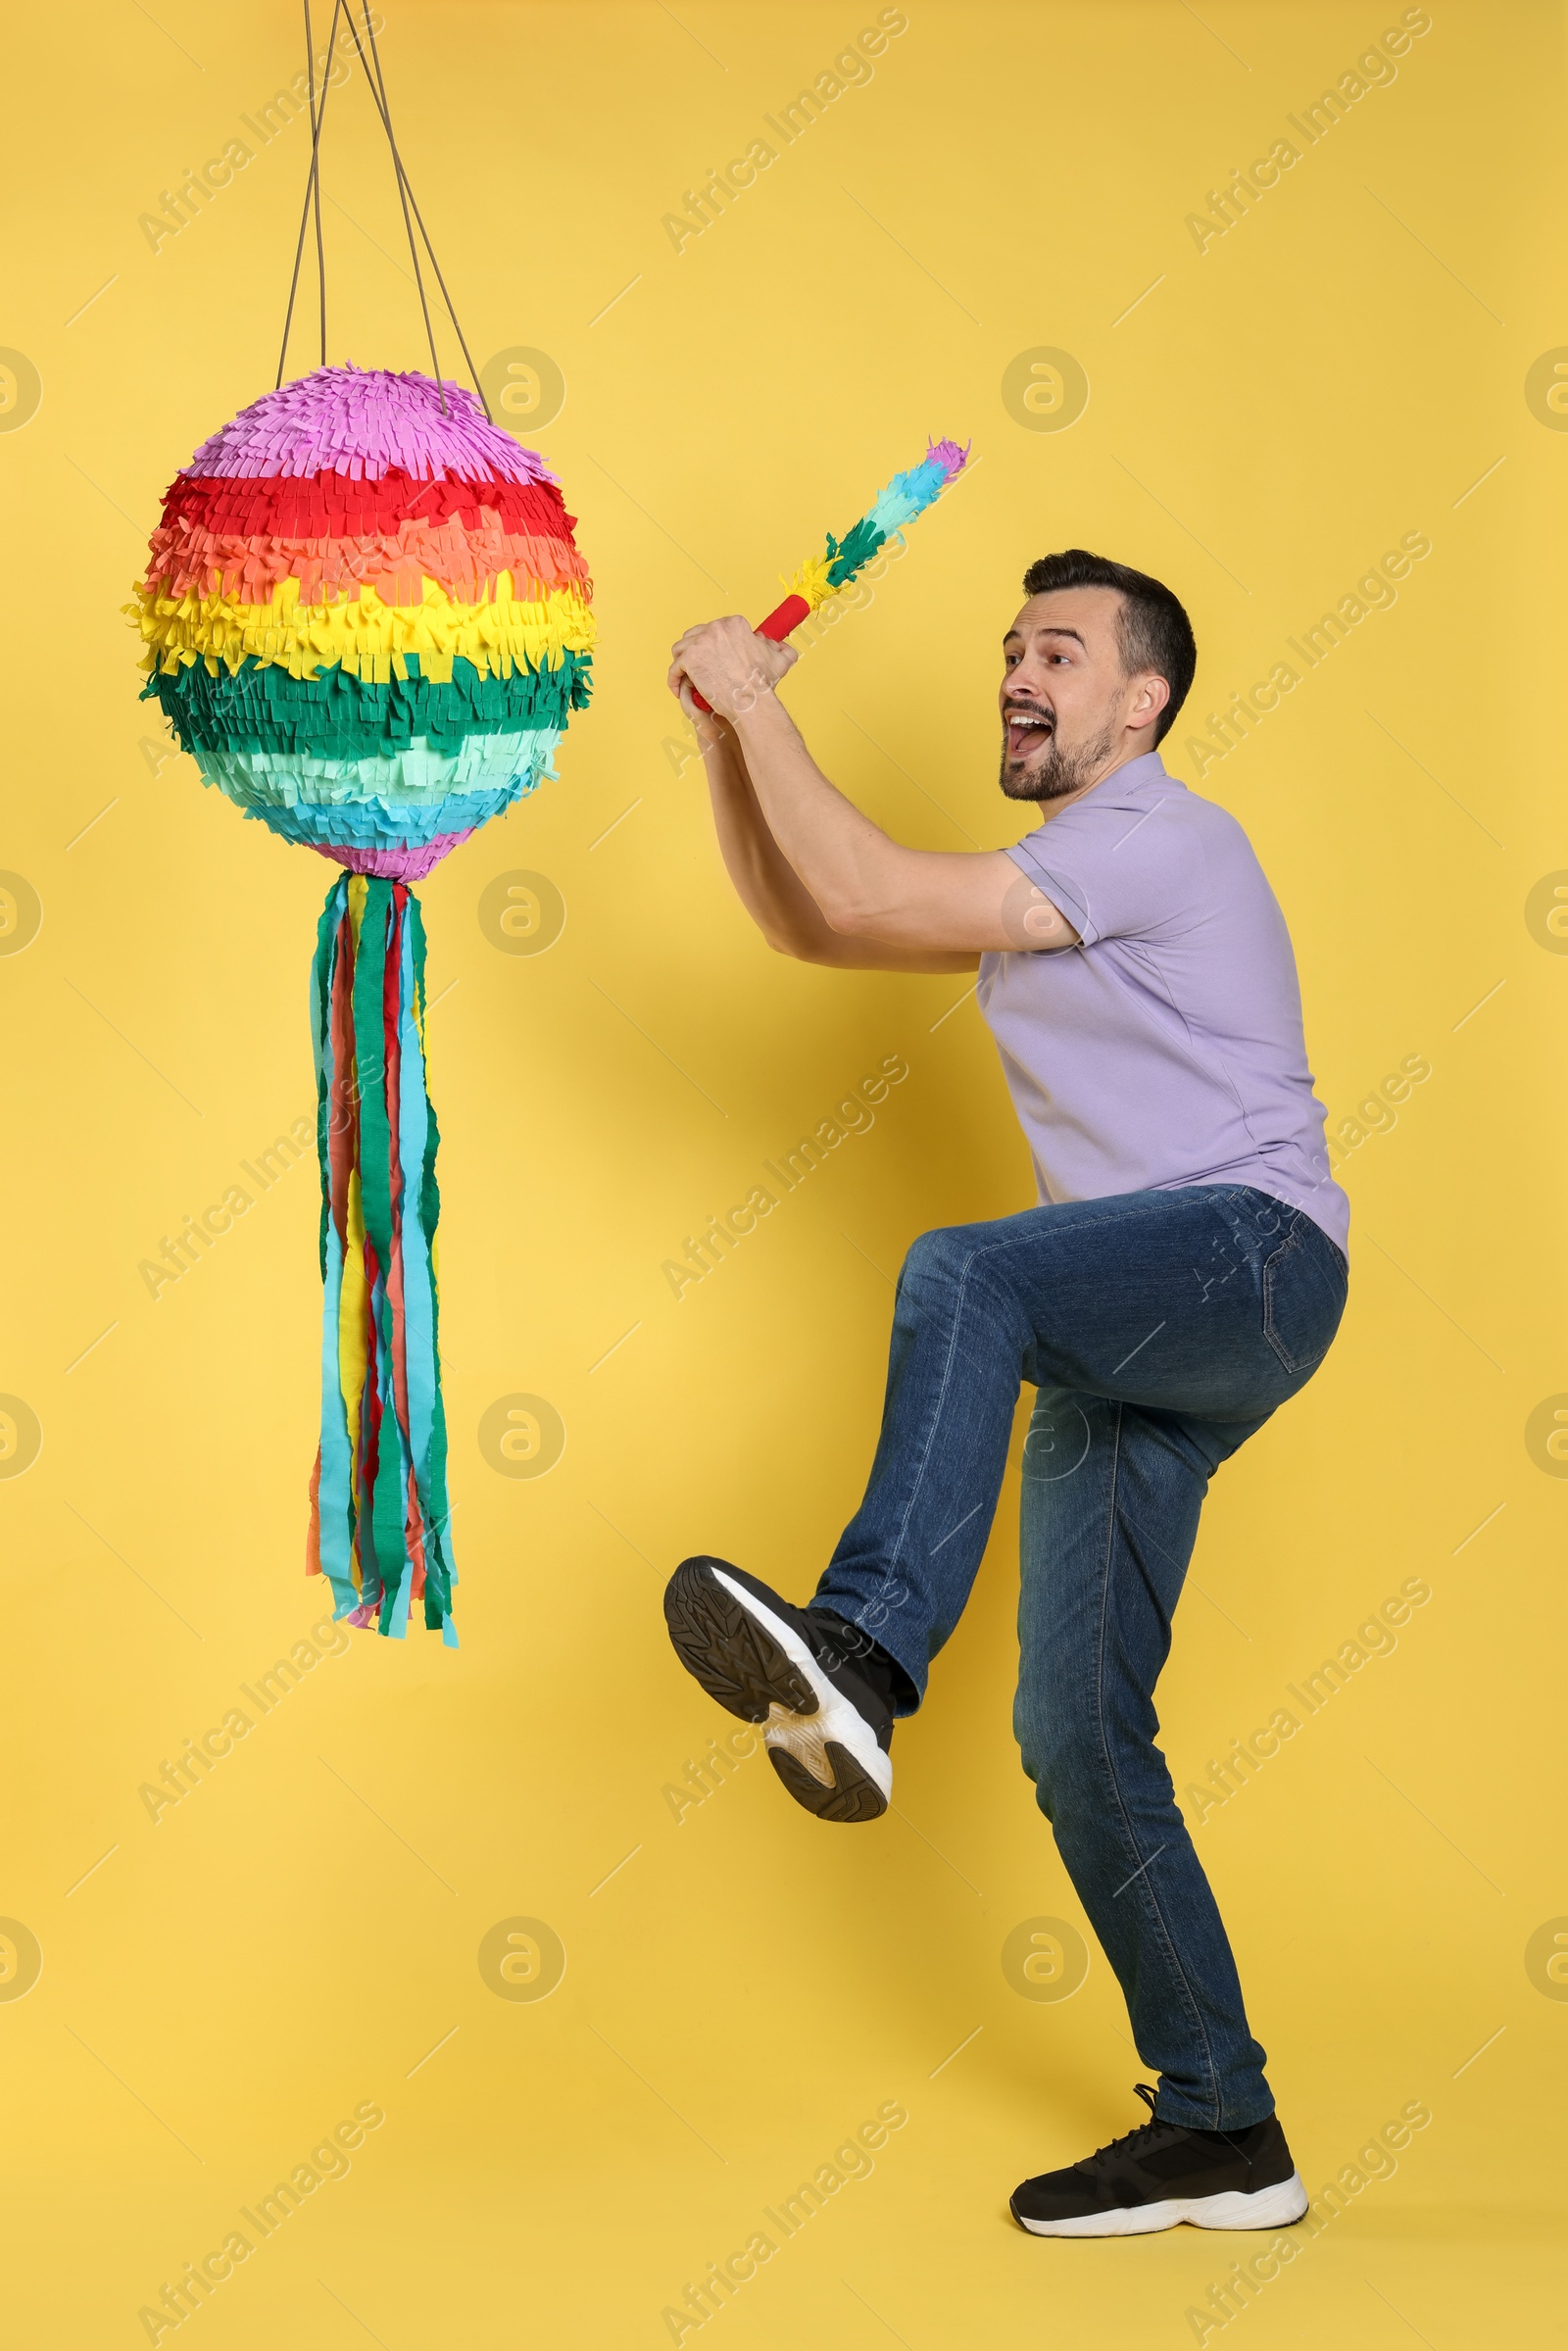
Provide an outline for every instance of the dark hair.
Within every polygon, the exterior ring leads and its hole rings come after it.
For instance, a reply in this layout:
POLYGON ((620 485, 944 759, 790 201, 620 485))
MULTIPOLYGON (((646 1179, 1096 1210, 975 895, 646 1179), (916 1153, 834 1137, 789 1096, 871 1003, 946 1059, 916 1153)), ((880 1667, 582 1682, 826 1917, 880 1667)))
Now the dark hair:
POLYGON ((1067 588, 1103 587, 1119 592, 1118 634, 1123 670, 1128 677, 1147 670, 1166 679, 1171 697, 1155 723, 1152 741, 1156 747, 1174 722, 1192 685, 1197 663, 1196 640, 1188 614, 1174 593, 1151 576, 1082 549, 1070 549, 1045 557, 1030 564, 1023 578, 1024 594, 1029 597, 1067 588))

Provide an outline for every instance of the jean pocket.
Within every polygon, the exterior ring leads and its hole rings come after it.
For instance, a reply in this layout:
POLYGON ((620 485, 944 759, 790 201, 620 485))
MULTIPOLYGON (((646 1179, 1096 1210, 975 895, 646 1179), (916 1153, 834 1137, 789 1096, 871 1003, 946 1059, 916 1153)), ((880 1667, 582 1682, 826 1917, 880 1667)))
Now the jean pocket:
POLYGON ((1323 1358, 1337 1332, 1346 1301, 1348 1281, 1344 1260, 1327 1238, 1302 1211, 1298 1210, 1285 1239, 1265 1262, 1263 1273, 1263 1326, 1266 1339, 1283 1367, 1294 1376, 1309 1371, 1323 1358))

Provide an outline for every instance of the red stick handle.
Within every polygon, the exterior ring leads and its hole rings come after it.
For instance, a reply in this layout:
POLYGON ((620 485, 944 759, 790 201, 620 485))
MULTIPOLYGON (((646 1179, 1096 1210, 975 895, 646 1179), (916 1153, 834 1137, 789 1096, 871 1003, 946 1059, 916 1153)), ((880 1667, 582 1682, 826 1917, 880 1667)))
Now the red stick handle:
MULTIPOLYGON (((808 616, 810 608, 805 599, 793 594, 784 599, 757 627, 754 633, 780 643, 808 616)), ((700 710, 710 713, 711 707, 694 685, 692 690, 694 703, 700 710)))

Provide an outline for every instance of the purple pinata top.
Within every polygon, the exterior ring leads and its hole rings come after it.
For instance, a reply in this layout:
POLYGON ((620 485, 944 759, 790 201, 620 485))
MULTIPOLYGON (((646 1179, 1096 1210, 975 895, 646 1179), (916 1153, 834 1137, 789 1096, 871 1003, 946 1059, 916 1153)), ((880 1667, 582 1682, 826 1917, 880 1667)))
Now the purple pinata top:
POLYGON ((1328 1170, 1322 1107, 1307 1063, 1295 957, 1283 914, 1241 824, 1168 775, 1156 752, 1130 760, 1006 852, 1080 932, 1082 944, 1066 950, 988 953, 981 957, 978 1003, 997 1043, 1016 1111, 1030 1144, 1043 1203, 1212 1183, 1252 1186, 1303 1210, 1345 1250, 1350 1203, 1328 1170))
POLYGON ((539 457, 488 420, 474 392, 449 379, 439 387, 446 409, 430 407, 434 380, 414 371, 365 370, 351 365, 319 368, 258 399, 200 445, 186 470, 199 477, 306 477, 335 470, 355 480, 379 480, 395 465, 416 478, 430 478, 444 471, 463 477, 524 482, 555 479, 539 457))

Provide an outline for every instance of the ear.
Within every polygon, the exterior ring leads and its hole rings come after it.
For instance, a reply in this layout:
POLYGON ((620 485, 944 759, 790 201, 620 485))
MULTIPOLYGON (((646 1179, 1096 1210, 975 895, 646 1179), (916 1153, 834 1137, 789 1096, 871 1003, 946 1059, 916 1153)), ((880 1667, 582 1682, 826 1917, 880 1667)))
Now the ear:
POLYGON ((1133 691, 1131 705, 1125 722, 1130 728, 1139 731, 1153 725, 1170 700, 1170 683, 1158 673, 1145 672, 1132 681, 1133 691))

